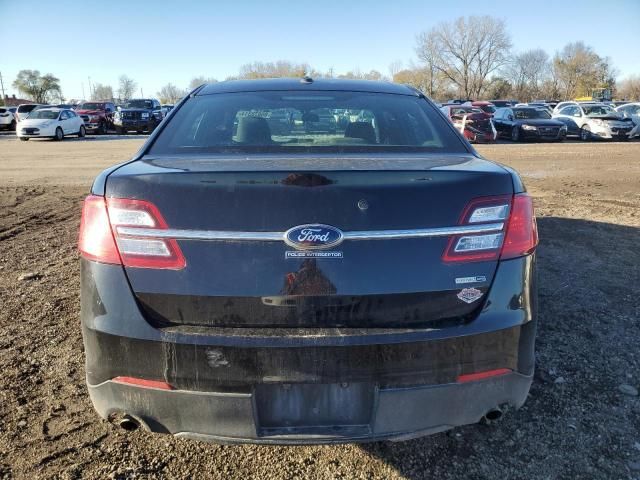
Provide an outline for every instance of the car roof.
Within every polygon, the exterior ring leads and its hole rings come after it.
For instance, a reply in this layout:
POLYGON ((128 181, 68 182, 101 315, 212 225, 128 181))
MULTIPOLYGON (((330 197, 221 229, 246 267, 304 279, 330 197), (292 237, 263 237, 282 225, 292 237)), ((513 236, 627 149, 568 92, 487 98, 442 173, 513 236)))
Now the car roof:
POLYGON ((234 80, 214 83, 205 85, 197 94, 198 96, 222 93, 231 93, 265 91, 353 91, 371 93, 385 93, 418 96, 418 92, 412 88, 405 85, 381 81, 334 79, 315 79, 308 81, 298 78, 276 78, 272 79, 242 80, 234 80))

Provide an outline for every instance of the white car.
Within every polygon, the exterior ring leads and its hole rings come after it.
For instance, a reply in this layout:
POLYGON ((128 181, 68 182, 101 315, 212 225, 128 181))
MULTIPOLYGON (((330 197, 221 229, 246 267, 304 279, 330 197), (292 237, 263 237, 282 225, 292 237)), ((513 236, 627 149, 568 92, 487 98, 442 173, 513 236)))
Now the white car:
POLYGON ((19 121, 16 128, 16 134, 22 141, 26 141, 32 138, 52 138, 59 141, 63 139, 65 135, 76 135, 79 137, 84 137, 86 133, 85 127, 81 118, 73 111, 69 109, 51 108, 33 110, 27 119, 19 121))
POLYGON ((553 109, 552 114, 556 114, 557 113, 563 108, 570 105, 578 105, 578 102, 574 101, 562 101, 557 104, 553 109))
POLYGON ((0 107, 0 129, 15 130, 16 124, 15 115, 16 107, 0 107))
POLYGON ((636 136, 640 136, 640 102, 636 102, 634 103, 629 103, 616 107, 615 110, 626 118, 630 118, 635 125, 635 127, 630 134, 630 137, 636 136))
POLYGON ((628 140, 630 133, 634 127, 633 123, 630 119, 626 119, 607 104, 593 102, 591 103, 582 103, 565 106, 552 116, 554 118, 566 124, 568 136, 578 136, 581 140, 585 141, 598 138, 603 139, 609 139, 628 140))
POLYGON ((34 109, 43 106, 40 104, 20 104, 17 108, 15 115, 17 123, 26 119, 34 109))

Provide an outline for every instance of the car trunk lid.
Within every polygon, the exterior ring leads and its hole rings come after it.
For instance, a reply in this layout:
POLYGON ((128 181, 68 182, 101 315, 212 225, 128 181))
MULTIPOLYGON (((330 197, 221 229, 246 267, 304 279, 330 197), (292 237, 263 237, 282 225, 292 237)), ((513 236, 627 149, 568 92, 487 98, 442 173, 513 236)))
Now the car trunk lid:
POLYGON ((106 185, 106 197, 145 200, 156 206, 185 258, 184 269, 125 268, 132 288, 150 321, 159 327, 180 325, 234 327, 351 327, 356 328, 431 325, 439 322, 467 322, 479 308, 496 269, 497 259, 449 263, 442 260, 451 235, 411 236, 410 232, 431 231, 458 225, 464 210, 472 199, 513 193, 512 177, 505 169, 471 155, 417 155, 395 156, 267 156, 234 157, 220 156, 145 157, 111 173, 106 185), (346 235, 341 244, 322 250, 320 258, 285 242, 283 234, 293 227, 310 224, 330 225, 346 235), (375 238, 377 233, 404 232, 404 236, 375 238), (255 239, 266 234, 270 239, 255 239))

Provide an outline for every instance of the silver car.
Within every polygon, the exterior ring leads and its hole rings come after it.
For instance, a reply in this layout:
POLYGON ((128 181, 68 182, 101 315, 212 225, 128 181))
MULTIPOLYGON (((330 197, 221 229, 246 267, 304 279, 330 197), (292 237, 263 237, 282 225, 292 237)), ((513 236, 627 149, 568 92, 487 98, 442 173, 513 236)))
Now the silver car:
POLYGON ((636 102, 634 103, 629 103, 616 107, 615 110, 626 118, 630 118, 633 122, 635 126, 629 137, 640 136, 640 102, 636 102))
POLYGON ((610 106, 602 103, 592 102, 594 103, 581 103, 573 105, 567 105, 557 112, 553 114, 553 118, 566 124, 568 136, 577 136, 584 141, 595 139, 609 139, 628 140, 631 132, 634 126, 631 120, 624 117, 610 106))

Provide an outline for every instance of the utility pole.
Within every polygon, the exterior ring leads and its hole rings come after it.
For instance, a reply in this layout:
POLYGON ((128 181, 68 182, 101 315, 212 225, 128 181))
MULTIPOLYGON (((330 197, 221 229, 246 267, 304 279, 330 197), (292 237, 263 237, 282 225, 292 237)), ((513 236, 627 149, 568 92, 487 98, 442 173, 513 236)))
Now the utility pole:
POLYGON ((140 90, 141 92, 141 97, 145 98, 144 97, 143 90, 141 86, 140 90))
POLYGON ((81 82, 82 94, 82 99, 83 101, 86 100, 85 92, 84 88, 84 84, 85 83, 81 82))
POLYGON ((3 82, 2 75, 0 71, 0 85, 2 92, 2 99, 6 98, 5 97, 5 92, 3 82))
POLYGON ((89 75, 88 79, 88 83, 89 95, 91 98, 89 98, 90 101, 93 96, 92 91, 91 78, 89 75))

